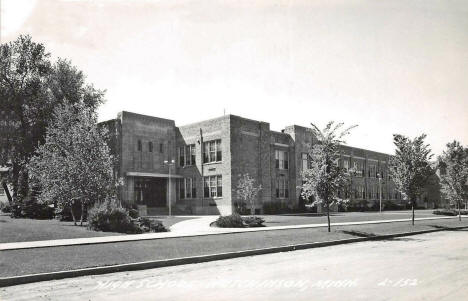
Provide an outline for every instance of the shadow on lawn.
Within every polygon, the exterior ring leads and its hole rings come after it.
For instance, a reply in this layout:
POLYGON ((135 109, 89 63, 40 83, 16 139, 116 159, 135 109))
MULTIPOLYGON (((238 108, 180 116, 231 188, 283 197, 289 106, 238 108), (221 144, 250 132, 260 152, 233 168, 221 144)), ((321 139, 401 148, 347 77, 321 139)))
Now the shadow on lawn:
MULTIPOLYGON (((430 227, 434 227, 432 228, 439 229, 449 231, 468 231, 468 228, 461 229, 458 229, 450 227, 438 225, 427 225, 430 227)), ((468 227, 468 225, 466 226, 468 227)))
POLYGON ((348 234, 353 236, 362 237, 375 237, 376 235, 377 234, 365 232, 352 230, 341 230, 342 233, 348 234))

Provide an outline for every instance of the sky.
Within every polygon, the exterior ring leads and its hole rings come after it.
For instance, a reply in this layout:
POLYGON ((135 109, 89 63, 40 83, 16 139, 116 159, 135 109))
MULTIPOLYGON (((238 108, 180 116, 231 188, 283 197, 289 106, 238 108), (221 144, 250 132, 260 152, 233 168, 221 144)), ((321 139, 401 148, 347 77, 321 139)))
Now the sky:
POLYGON ((1 0, 1 43, 12 41, 20 34, 30 34, 34 41, 43 43, 54 59, 58 57, 67 58, 87 75, 87 80, 97 88, 106 90, 106 102, 99 110, 99 120, 115 118, 118 112, 125 110, 175 120, 177 126, 230 114, 271 123, 270 128, 278 131, 291 124, 307 126, 312 122, 322 128, 330 120, 341 121, 348 125, 359 124, 347 139, 348 145, 394 154, 392 134, 397 133, 413 137, 425 132, 435 155, 440 154, 446 143, 455 139, 468 146, 468 1, 439 0, 402 1, 352 0, 288 0, 211 1, 169 0, 134 0, 130 1, 104 0, 1 0))

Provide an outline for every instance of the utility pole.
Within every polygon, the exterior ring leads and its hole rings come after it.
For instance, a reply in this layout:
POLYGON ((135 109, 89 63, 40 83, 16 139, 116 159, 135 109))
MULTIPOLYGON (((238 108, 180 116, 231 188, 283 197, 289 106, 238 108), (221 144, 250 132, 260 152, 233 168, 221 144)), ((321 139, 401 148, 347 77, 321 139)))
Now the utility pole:
POLYGON ((168 174, 169 174, 168 181, 168 213, 170 218, 171 216, 171 179, 171 166, 175 164, 175 160, 173 158, 170 162, 167 160, 164 161, 164 164, 168 166, 169 171, 168 174))

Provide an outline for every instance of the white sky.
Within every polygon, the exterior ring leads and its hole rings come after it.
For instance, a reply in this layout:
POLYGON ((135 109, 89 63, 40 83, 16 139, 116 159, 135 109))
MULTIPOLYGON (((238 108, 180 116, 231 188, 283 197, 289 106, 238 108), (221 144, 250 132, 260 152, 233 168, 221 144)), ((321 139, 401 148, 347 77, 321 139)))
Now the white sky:
POLYGON ((439 153, 447 142, 456 139, 468 145, 468 1, 432 0, 410 1, 345 0, 339 1, 288 1, 268 0, 232 1, 144 0, 122 1, 100 0, 86 1, 66 0, 1 0, 1 42, 13 40, 21 33, 30 33, 35 41, 43 42, 52 55, 71 59, 97 88, 106 89, 106 104, 100 108, 100 120, 114 118, 119 111, 126 110, 175 120, 180 125, 220 116, 224 112, 268 122, 274 131, 292 124, 307 126, 311 121, 322 127, 328 120, 343 121, 347 124, 360 124, 347 139, 350 145, 393 154, 392 133, 414 136, 425 131, 435 153, 439 153))

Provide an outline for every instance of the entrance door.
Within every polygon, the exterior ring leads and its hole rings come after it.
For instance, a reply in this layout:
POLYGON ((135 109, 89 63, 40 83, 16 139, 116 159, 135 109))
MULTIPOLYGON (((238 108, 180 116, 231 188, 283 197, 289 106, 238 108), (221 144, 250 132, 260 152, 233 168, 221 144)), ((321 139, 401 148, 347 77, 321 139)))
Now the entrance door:
POLYGON ((166 207, 167 183, 167 179, 163 178, 149 178, 139 177, 135 179, 135 183, 134 187, 135 191, 135 199, 138 204, 147 205, 147 207, 166 207))

